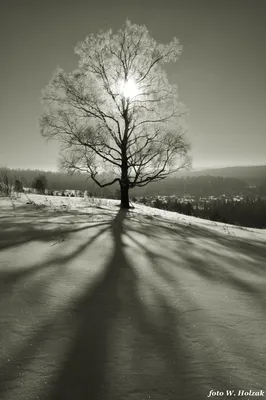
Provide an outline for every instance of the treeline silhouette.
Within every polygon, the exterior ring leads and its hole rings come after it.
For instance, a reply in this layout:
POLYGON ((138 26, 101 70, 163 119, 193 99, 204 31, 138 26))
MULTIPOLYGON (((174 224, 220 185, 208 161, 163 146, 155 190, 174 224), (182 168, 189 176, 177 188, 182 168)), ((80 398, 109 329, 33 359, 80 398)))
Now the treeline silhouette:
MULTIPOLYGON (((176 177, 178 176, 169 177, 157 183, 152 183, 141 188, 135 188, 130 191, 130 196, 172 196, 170 195, 182 196, 188 194, 197 198, 207 196, 220 196, 225 193, 226 196, 242 193, 246 195, 256 194, 261 196, 266 194, 266 178, 260 177, 260 184, 252 188, 249 185, 246 180, 230 177, 225 177, 206 175, 191 177, 176 177)), ((93 182, 86 174, 76 173, 73 175, 69 175, 63 172, 57 172, 36 170, 8 169, 8 173, 13 180, 17 179, 21 181, 24 187, 32 187, 32 183, 39 175, 44 175, 47 181, 47 189, 55 191, 55 190, 62 191, 67 189, 72 190, 86 190, 94 196, 105 197, 114 197, 119 185, 109 186, 102 189, 93 182)), ((109 179, 113 177, 102 176, 103 179, 109 179)))
MULTIPOLYGON (((141 188, 135 188, 130 191, 131 198, 138 197, 144 197, 143 201, 147 203, 146 197, 149 198, 149 205, 159 208, 195 216, 242 226, 262 228, 266 228, 266 177, 262 174, 256 178, 259 183, 255 186, 249 186, 250 182, 250 177, 246 180, 230 177, 223 177, 206 175, 179 177, 177 176, 169 177, 157 183, 153 183, 141 188), (185 197, 185 194, 194 197, 193 201, 193 205, 189 202, 183 203, 175 199, 171 199, 169 196, 185 197), (242 201, 235 201, 233 197, 240 194, 242 195, 242 201), (154 200, 158 196, 165 196, 166 202, 159 199, 154 200), (207 198, 211 196, 217 197, 214 201, 207 198)), ((24 188, 31 188, 36 186, 36 180, 42 176, 45 180, 45 186, 50 192, 70 190, 81 191, 87 191, 89 195, 96 197, 113 198, 119 198, 119 187, 116 185, 101 189, 85 174, 77 173, 73 175, 69 175, 63 172, 58 172, 24 169, 6 169, 9 182, 22 184, 24 188)), ((110 176, 102 176, 102 179, 110 179, 110 176)), ((261 167, 258 171, 262 173, 261 167)), ((252 169, 253 173, 256 169, 252 169)))
POLYGON ((234 202, 236 201, 229 201, 226 203, 220 202, 207 204, 203 209, 195 208, 195 215, 202 218, 207 218, 211 220, 221 222, 248 227, 259 228, 266 228, 266 201, 264 201, 260 198, 257 199, 249 200, 234 202))
POLYGON ((34 183, 39 176, 45 177, 46 181, 45 187, 50 191, 55 191, 74 190, 86 191, 86 190, 96 197, 107 197, 114 194, 118 187, 106 188, 102 189, 94 183, 91 179, 87 179, 88 177, 86 174, 76 173, 74 175, 70 175, 63 172, 58 172, 38 170, 22 169, 7 169, 8 175, 11 182, 18 180, 22 182, 24 188, 34 188, 34 183))
POLYGON ((248 197, 242 201, 238 201, 227 199, 217 199, 214 201, 202 201, 202 200, 191 203, 192 202, 181 202, 175 199, 167 198, 163 200, 158 198, 152 201, 147 200, 145 197, 139 200, 139 201, 147 205, 160 209, 177 212, 183 214, 190 215, 215 221, 220 222, 247 227, 260 228, 266 228, 266 200, 259 198, 255 199, 251 199, 248 197))
POLYGON ((136 188, 132 189, 132 194, 136 196, 152 196, 156 195, 161 196, 172 196, 170 195, 182 196, 186 194, 197 197, 210 196, 219 196, 223 194, 232 195, 244 192, 248 185, 246 182, 237 178, 227 178, 201 175, 203 176, 182 178, 172 177, 158 183, 152 183, 142 188, 136 188))

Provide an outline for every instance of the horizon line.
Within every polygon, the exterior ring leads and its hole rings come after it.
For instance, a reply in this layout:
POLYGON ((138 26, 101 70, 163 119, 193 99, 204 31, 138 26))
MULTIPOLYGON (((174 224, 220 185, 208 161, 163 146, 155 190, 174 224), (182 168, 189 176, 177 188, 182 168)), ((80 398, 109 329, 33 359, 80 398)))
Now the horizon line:
MULTIPOLYGON (((266 163, 264 164, 247 164, 229 165, 213 166, 203 167, 205 166, 188 168, 181 169, 175 173, 198 171, 196 172, 202 171, 213 170, 231 168, 239 168, 266 167, 266 163)), ((65 173, 67 173, 63 171, 58 170, 60 169, 47 169, 33 168, 29 168, 23 167, 25 168, 17 167, 12 167, 0 166, 0 169, 4 168, 10 170, 24 170, 45 172, 60 173, 60 172, 65 173)))

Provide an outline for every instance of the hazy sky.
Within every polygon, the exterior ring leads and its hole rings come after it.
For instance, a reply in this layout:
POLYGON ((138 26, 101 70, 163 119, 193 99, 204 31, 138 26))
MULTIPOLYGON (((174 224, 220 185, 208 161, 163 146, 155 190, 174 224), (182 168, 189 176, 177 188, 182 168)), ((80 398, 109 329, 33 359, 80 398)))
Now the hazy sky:
POLYGON ((266 31, 265 24, 266 0, 140 0, 136 1, 46 0, 0 0, 0 40, 1 44, 0 79, 0 164, 11 167, 26 168, 55 169, 57 165, 58 144, 54 142, 47 143, 40 135, 37 121, 42 110, 40 102, 41 90, 49 81, 54 70, 58 66, 68 71, 75 69, 78 59, 73 53, 74 46, 88 34, 111 28, 117 31, 127 18, 136 24, 145 24, 154 38, 159 42, 168 43, 175 35, 184 47, 183 53, 179 60, 168 68, 170 81, 178 85, 180 98, 190 110, 187 120, 189 128, 188 137, 191 142, 194 167, 260 164, 266 164, 266 31))

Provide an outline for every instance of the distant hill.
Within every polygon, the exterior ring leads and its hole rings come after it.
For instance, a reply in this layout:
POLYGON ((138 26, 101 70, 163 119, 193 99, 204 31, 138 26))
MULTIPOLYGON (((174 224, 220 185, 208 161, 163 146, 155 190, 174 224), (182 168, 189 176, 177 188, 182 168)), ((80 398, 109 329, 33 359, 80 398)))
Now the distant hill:
POLYGON ((141 188, 135 188, 130 192, 135 196, 172 196, 170 195, 183 196, 186 194, 197 197, 212 196, 220 196, 224 194, 229 196, 238 194, 244 192, 246 187, 248 186, 246 182, 237 178, 225 178, 217 176, 203 175, 198 176, 174 177, 164 179, 164 180, 157 183, 151 183, 148 185, 141 188))
POLYGON ((266 193, 266 165, 262 166, 244 166, 230 167, 211 169, 206 169, 197 171, 193 170, 183 170, 157 183, 152 183, 142 188, 133 189, 132 191, 136 196, 140 195, 151 196, 155 194, 162 195, 184 195, 184 193, 190 194, 196 196, 203 196, 214 195, 218 196, 222 194, 232 194, 246 191, 244 190, 249 186, 259 186, 263 187, 263 191, 257 190, 258 194, 262 194, 266 193))
MULTIPOLYGON (((251 186, 259 186, 263 189, 255 190, 264 195, 266 192, 266 165, 264 166, 230 167, 215 169, 207 169, 199 171, 194 171, 184 170, 157 183, 152 183, 142 188, 135 188, 130 191, 131 196, 136 196, 173 195, 182 196, 186 193, 196 196, 203 196, 240 193, 245 191, 246 187, 251 186)), ((44 174, 48 182, 48 189, 55 190, 63 190, 67 189, 78 190, 86 190, 96 197, 111 197, 115 195, 118 185, 108 187, 101 190, 91 179, 88 179, 86 174, 77 173, 72 176, 62 172, 54 172, 35 170, 21 170, 9 169, 9 174, 11 179, 20 179, 25 187, 31 187, 33 179, 40 174, 44 174)), ((113 177, 104 176, 109 180, 113 177)))
POLYGON ((266 180, 266 164, 261 166, 241 166, 229 167, 210 169, 205 169, 197 171, 181 171, 175 176, 201 176, 203 175, 218 176, 226 178, 235 178, 243 180, 249 184, 260 184, 266 180))

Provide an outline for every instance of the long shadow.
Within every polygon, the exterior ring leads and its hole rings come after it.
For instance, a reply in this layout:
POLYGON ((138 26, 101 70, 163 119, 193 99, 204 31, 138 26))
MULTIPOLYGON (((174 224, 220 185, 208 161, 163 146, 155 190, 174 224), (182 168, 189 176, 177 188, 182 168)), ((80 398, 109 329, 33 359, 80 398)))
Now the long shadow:
POLYGON ((192 399, 198 398, 200 388, 189 381, 186 357, 178 331, 181 322, 169 305, 160 298, 159 301, 164 310, 163 315, 159 314, 151 317, 149 310, 140 297, 138 286, 139 278, 126 254, 127 245, 124 240, 126 233, 124 222, 127 213, 120 210, 110 227, 114 245, 112 256, 105 267, 105 274, 92 292, 86 295, 70 306, 77 310, 78 328, 71 348, 62 367, 54 389, 48 398, 52 400, 68 400, 76 398, 80 400, 84 400, 89 398, 97 400, 120 400, 129 398, 141 400, 145 397, 155 399, 177 399, 181 394, 183 398, 192 399))
MULTIPOLYGON (((82 400, 87 398, 102 399, 121 399, 128 398, 141 399, 145 396, 156 399, 173 399, 180 398, 193 399, 206 395, 206 389, 200 388, 199 382, 192 382, 190 375, 196 372, 190 370, 189 364, 193 363, 193 355, 188 355, 183 342, 184 338, 184 332, 180 335, 183 321, 162 296, 158 297, 158 307, 163 309, 163 313, 151 313, 148 306, 143 303, 138 292, 138 282, 139 278, 126 255, 126 245, 123 239, 127 232, 123 225, 124 215, 121 211, 112 225, 111 229, 114 241, 114 253, 106 268, 105 275, 93 293, 79 300, 75 307, 79 310, 80 327, 73 348, 68 356, 51 399, 70 399, 76 397, 82 400), (119 341, 123 342, 123 331, 117 327, 122 324, 123 318, 128 319, 129 328, 137 332, 136 336, 139 340, 132 343, 132 348, 120 349, 118 345, 119 341), (124 358, 128 361, 123 365, 115 365, 116 359, 110 360, 111 346, 116 343, 117 359, 121 358, 124 351, 129 354, 124 358), (114 381, 110 378, 110 369, 114 369, 113 377, 114 381)), ((222 388, 229 384, 227 378, 220 377, 219 382, 222 388)), ((211 367, 207 358, 204 363, 209 369, 210 376, 212 374, 211 367)))
POLYGON ((62 234, 66 235, 92 227, 102 223, 102 224, 110 222, 110 212, 99 212, 92 214, 73 211, 61 210, 51 210, 47 207, 28 209, 27 206, 22 206, 10 213, 1 219, 0 240, 0 250, 10 249, 33 241, 51 242, 56 240, 62 234))
MULTIPOLYGON (((39 302, 39 298, 49 285, 51 279, 60 277, 64 280, 66 264, 72 262, 85 251, 89 249, 91 245, 110 229, 110 218, 105 221, 99 221, 98 223, 88 224, 71 228, 64 232, 68 240, 67 234, 77 233, 83 231, 88 231, 88 236, 80 243, 76 246, 72 252, 63 254, 60 252, 48 259, 40 260, 39 264, 29 267, 26 265, 15 270, 6 268, 0 271, 0 295, 2 299, 15 298, 15 290, 20 291, 25 282, 30 282, 26 291, 24 290, 27 300, 27 310, 20 310, 20 305, 16 300, 13 306, 12 299, 8 304, 7 309, 1 311, 1 326, 0 332, 3 339, 3 349, 5 352, 5 324, 2 324, 5 320, 9 323, 15 318, 16 322, 12 329, 16 332, 20 326, 27 322, 27 314, 36 312, 35 308, 35 304, 39 302), (50 273, 44 276, 36 281, 31 279, 39 272, 44 273, 42 272, 50 268, 50 273), (89 233, 92 227, 96 232, 89 233), (23 321, 26 316, 26 322, 23 321)), ((42 322, 42 319, 33 330, 33 336, 26 336, 23 341, 22 348, 18 348, 15 352, 8 350, 12 362, 3 358, 0 362, 1 375, 0 394, 7 394, 10 388, 14 387, 15 383, 26 370, 28 366, 37 355, 37 348, 42 346, 42 342, 49 337, 54 335, 52 332, 56 325, 56 321, 42 322)), ((65 314, 70 314, 68 310, 55 317, 53 311, 51 318, 64 319, 65 314)), ((28 226, 30 233, 30 238, 34 241, 34 229, 28 226)), ((74 315, 76 311, 76 307, 74 304, 74 315)), ((49 316, 46 312, 45 319, 49 316)), ((46 305, 40 304, 43 308, 46 305)), ((51 239, 48 234, 47 239, 51 239)), ((16 347, 16 341, 13 347, 16 347)))
POLYGON ((179 251, 178 245, 180 237, 182 239, 182 243, 185 244, 191 248, 193 245, 191 242, 192 239, 206 239, 213 243, 216 243, 233 252, 238 251, 247 256, 252 258, 256 263, 257 261, 256 267, 264 272, 265 272, 262 261, 266 260, 266 248, 265 241, 260 241, 252 240, 252 243, 247 239, 242 239, 234 236, 229 233, 225 234, 222 230, 222 225, 221 228, 221 232, 198 226, 195 224, 186 225, 174 223, 173 226, 168 220, 160 219, 165 225, 160 225, 160 234, 158 231, 158 225, 156 222, 144 221, 146 223, 140 222, 139 228, 135 228, 131 229, 141 234, 145 234, 157 240, 162 231, 172 236, 176 236, 177 242, 177 250, 179 251))
MULTIPOLYGON (((76 310, 76 317, 78 321, 77 333, 71 348, 62 367, 54 389, 49 398, 52 400, 64 400, 77 399, 81 400, 94 399, 112 399, 108 396, 113 383, 109 380, 107 372, 112 366, 108 364, 108 356, 109 348, 112 344, 109 339, 122 306, 122 300, 119 295, 120 285, 124 285, 123 278, 124 273, 131 274, 130 268, 123 252, 122 238, 121 234, 125 212, 120 211, 111 224, 111 230, 113 241, 113 253, 109 261, 104 270, 104 275, 91 293, 87 293, 70 306, 76 310)), ((119 399, 116 395, 114 398, 119 399)))
MULTIPOLYGON (((186 329, 191 320, 185 323, 181 314, 182 306, 172 307, 165 296, 152 288, 156 304, 155 308, 141 297, 139 286, 142 281, 135 264, 140 262, 136 251, 136 259, 130 259, 128 255, 128 239, 134 240, 132 233, 145 235, 156 243, 164 232, 182 239, 181 246, 190 246, 189 237, 201 236, 215 240, 213 234, 190 226, 185 233, 182 226, 173 228, 166 227, 159 230, 155 223, 131 224, 127 212, 120 210, 114 219, 110 221, 94 236, 83 243, 70 255, 61 256, 55 263, 63 268, 66 262, 72 261, 89 247, 91 243, 103 233, 109 231, 113 242, 112 253, 105 266, 102 275, 92 289, 87 290, 68 305, 67 312, 73 314, 76 328, 71 333, 67 328, 65 333, 72 340, 68 350, 64 355, 64 360, 58 367, 58 374, 53 377, 51 386, 47 385, 47 391, 40 389, 38 395, 40 400, 68 400, 72 399, 115 400, 142 400, 146 398, 156 400, 171 400, 182 399, 191 400, 207 397, 206 387, 223 389, 230 388, 230 378, 228 374, 219 378, 212 374, 212 366, 205 349, 199 352, 203 360, 198 365, 207 369, 210 382, 201 383, 198 379, 197 364, 193 358, 193 351, 189 348, 194 344, 186 336, 186 329)), ((151 249, 135 241, 137 248, 144 252, 153 267, 153 272, 169 283, 171 282, 171 272, 159 273, 160 267, 158 257, 151 249)), ((195 268, 196 261, 182 249, 181 255, 188 264, 188 268, 195 268)), ((44 335, 40 329, 34 343, 50 334, 53 328, 50 323, 44 335)), ((217 234, 217 242, 227 245, 232 238, 227 239, 217 234)), ((12 367, 7 370, 9 379, 16 379, 12 367)), ((51 261, 40 263, 37 268, 41 269, 51 265, 51 261)), ((195 304, 182 293, 188 305, 195 309, 195 304)), ((18 358, 27 356, 27 352, 22 349, 18 358)), ((10 277, 12 284, 13 278, 17 282, 21 275, 10 277)), ((58 273, 63 275, 63 270, 59 269, 58 273)), ((257 248, 253 248, 254 258, 257 248)), ((204 334, 206 330, 202 333, 199 328, 198 334, 204 334)), ((28 356, 34 357, 33 351, 28 356)), ((208 273, 204 278, 209 279, 208 273)), ((21 362, 21 371, 24 367, 21 362)), ((176 284, 175 290, 179 290, 176 284)))
POLYGON ((171 272, 166 269, 159 266, 160 261, 174 262, 172 258, 168 258, 166 250, 155 254, 132 236, 132 232, 141 235, 145 234, 153 238, 153 241, 158 243, 159 249, 159 238, 165 235, 176 237, 176 246, 175 253, 178 261, 181 257, 181 263, 177 263, 178 268, 184 268, 189 269, 199 276, 206 280, 213 282, 217 282, 226 286, 230 286, 249 295, 257 304, 264 308, 266 302, 266 298, 259 285, 254 284, 251 279, 248 281, 241 276, 245 271, 249 276, 265 279, 265 272, 266 248, 265 243, 256 243, 220 232, 214 232, 194 225, 184 226, 176 224, 171 228, 168 221, 164 225, 160 225, 160 231, 154 221, 149 223, 145 222, 139 226, 132 225, 129 233, 130 239, 136 243, 144 252, 146 256, 153 265, 157 274, 162 276, 166 281, 171 282, 171 272), (206 249, 204 258, 201 257, 200 248, 196 248, 192 239, 197 239, 200 244, 202 239, 206 239, 208 244, 206 249), (239 260, 234 257, 243 255, 248 257, 249 262, 239 260), (225 248, 227 254, 222 254, 225 248), (219 259, 223 260, 222 264, 219 259))

